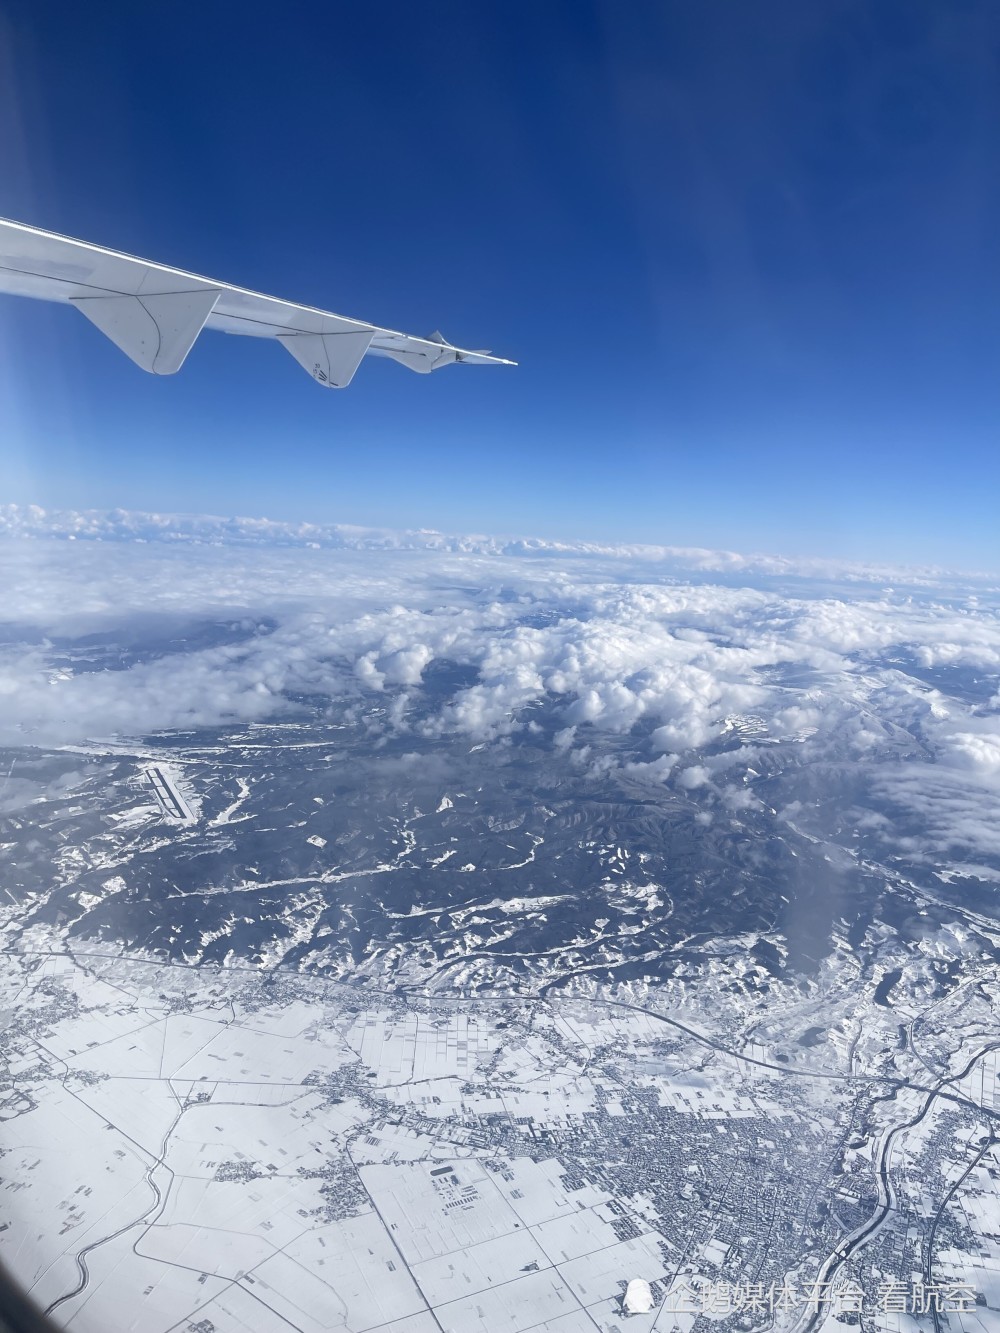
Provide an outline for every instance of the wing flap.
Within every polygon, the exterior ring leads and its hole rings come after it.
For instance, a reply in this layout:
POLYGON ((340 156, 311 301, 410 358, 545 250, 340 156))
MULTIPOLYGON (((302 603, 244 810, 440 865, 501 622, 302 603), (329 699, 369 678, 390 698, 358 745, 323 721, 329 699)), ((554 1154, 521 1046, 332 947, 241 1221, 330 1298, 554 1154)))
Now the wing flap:
POLYGON ((429 374, 435 369, 436 361, 440 354, 440 348, 429 349, 423 345, 423 340, 401 338, 381 340, 373 346, 373 353, 393 360, 418 374, 429 374))
POLYGON ((348 386, 371 344, 373 330, 318 334, 296 333, 278 336, 278 340, 316 381, 326 387, 343 388, 348 386))
POLYGON ((143 370, 160 375, 172 374, 179 370, 219 299, 219 291, 199 290, 175 293, 73 297, 69 301, 143 370))

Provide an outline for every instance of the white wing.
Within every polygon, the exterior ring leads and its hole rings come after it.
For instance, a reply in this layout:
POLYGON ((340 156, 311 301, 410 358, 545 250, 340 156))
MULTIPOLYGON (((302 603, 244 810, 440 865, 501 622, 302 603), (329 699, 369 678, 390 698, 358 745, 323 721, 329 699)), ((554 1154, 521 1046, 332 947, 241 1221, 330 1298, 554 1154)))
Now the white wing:
POLYGON ((203 327, 239 335, 278 339, 316 381, 328 387, 347 387, 365 355, 389 357, 422 374, 452 363, 515 365, 483 351, 468 351, 450 345, 438 332, 423 339, 260 294, 0 218, 0 292, 72 304, 145 371, 170 375, 180 368, 203 327))

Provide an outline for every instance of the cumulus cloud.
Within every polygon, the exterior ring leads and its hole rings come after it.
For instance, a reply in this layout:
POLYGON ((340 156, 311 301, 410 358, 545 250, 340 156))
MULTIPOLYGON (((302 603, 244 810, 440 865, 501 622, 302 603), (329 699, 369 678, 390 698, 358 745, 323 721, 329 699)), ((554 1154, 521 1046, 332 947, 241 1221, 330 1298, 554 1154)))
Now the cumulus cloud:
POLYGON ((146 515, 54 515, 0 510, 0 578, 5 588, 6 646, 0 655, 0 739, 9 744, 58 744, 94 737, 263 720, 304 709, 304 700, 380 700, 379 728, 428 741, 457 734, 477 743, 497 743, 529 728, 578 769, 673 785, 696 801, 721 797, 730 809, 757 809, 754 786, 774 765, 836 756, 858 763, 899 810, 922 813, 930 775, 957 831, 947 836, 942 815, 924 823, 928 848, 993 846, 984 809, 1000 789, 1000 720, 996 705, 1000 650, 1000 596, 991 583, 895 571, 892 589, 846 570, 838 584, 808 578, 808 569, 721 553, 613 549, 282 525, 246 520, 169 519, 146 515), (458 663, 464 674, 431 697, 424 687, 434 662, 458 663))
POLYGON ((1000 735, 995 731, 988 733, 955 732, 946 738, 948 749, 958 766, 966 767, 987 777, 1000 779, 1000 735))
MULTIPOLYGON (((169 543, 173 545, 238 545, 347 550, 412 550, 544 558, 603 557, 652 567, 668 565, 678 570, 728 576, 745 574, 818 578, 836 577, 848 582, 889 582, 905 587, 939 586, 950 581, 965 586, 974 579, 996 593, 997 572, 972 576, 966 571, 956 575, 937 567, 907 567, 817 559, 796 559, 774 554, 749 554, 700 548, 652 545, 557 541, 538 537, 503 537, 474 534, 450 535, 429 529, 396 530, 352 525, 278 521, 257 517, 236 517, 113 510, 59 510, 34 505, 0 504, 0 537, 169 543)), ((967 586, 966 601, 974 606, 980 589, 967 586)))

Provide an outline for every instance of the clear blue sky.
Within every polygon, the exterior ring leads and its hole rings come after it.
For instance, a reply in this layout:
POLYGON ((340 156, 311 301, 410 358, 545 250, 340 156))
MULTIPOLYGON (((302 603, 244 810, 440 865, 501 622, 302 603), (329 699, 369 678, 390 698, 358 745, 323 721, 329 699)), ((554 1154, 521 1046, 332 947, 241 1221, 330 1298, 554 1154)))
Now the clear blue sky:
POLYGON ((167 509, 909 559, 1000 567, 998 427, 1000 423, 1000 11, 992 0, 759 0, 628 0, 461 4, 79 4, 10 0, 0 21, 0 215, 415 333, 441 328, 452 340, 519 359, 518 370, 452 368, 422 379, 389 362, 366 361, 349 391, 323 392, 274 344, 205 334, 176 378, 147 377, 71 310, 3 297, 0 303, 0 439, 5 499, 55 505, 167 509))

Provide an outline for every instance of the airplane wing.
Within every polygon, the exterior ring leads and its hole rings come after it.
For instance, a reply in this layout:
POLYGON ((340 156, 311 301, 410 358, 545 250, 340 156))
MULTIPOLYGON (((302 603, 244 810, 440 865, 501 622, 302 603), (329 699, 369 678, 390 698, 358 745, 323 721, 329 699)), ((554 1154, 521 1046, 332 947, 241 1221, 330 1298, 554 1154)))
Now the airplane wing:
POLYGON ((517 364, 483 351, 469 351, 451 345, 438 333, 420 338, 254 292, 0 218, 0 292, 71 304, 145 371, 163 375, 177 372, 203 328, 239 335, 277 339, 317 382, 327 387, 346 388, 365 355, 388 357, 423 375, 452 363, 513 365, 517 364))

